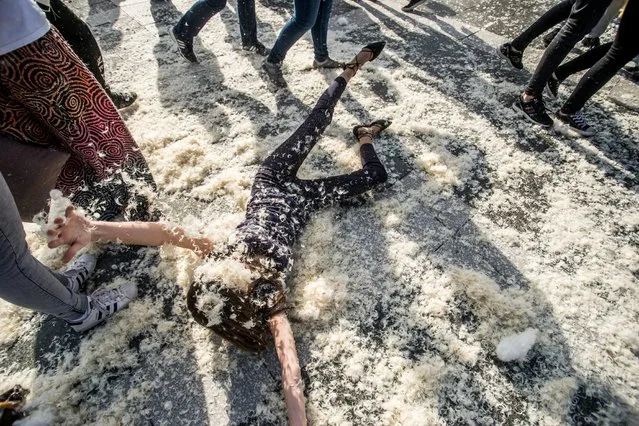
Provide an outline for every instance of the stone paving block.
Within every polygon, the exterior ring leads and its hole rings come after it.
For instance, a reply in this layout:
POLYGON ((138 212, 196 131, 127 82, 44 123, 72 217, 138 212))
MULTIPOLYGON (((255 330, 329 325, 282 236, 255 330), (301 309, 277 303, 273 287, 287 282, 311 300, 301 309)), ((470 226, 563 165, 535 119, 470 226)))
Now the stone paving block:
POLYGON ((617 77, 608 83, 609 87, 609 91, 608 95, 611 101, 621 106, 635 111, 639 111, 639 85, 635 82, 633 82, 626 78, 621 77, 617 77))

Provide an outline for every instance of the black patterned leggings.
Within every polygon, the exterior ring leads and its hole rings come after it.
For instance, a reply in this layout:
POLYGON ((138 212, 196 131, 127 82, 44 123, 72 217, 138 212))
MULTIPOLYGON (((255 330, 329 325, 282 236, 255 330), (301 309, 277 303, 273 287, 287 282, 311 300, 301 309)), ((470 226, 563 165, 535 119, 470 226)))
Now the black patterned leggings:
POLYGON ((311 202, 317 207, 337 201, 341 199, 363 193, 386 181, 387 175, 385 168, 378 158, 372 144, 363 144, 360 148, 360 154, 362 165, 362 169, 351 173, 319 179, 306 180, 297 178, 297 172, 325 129, 331 122, 334 108, 346 86, 346 80, 341 77, 337 77, 321 96, 317 103, 308 117, 291 136, 264 160, 256 176, 252 195, 258 192, 266 186, 276 185, 281 190, 292 187, 301 189, 307 202, 311 202))

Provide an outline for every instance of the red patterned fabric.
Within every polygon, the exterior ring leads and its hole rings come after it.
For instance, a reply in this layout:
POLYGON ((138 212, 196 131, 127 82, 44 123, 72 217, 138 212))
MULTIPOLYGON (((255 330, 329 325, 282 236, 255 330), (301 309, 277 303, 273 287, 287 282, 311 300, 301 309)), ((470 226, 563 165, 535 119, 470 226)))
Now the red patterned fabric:
POLYGON ((72 154, 60 174, 56 187, 80 204, 90 205, 103 216, 113 216, 122 210, 122 205, 132 202, 131 191, 122 180, 120 172, 124 171, 133 177, 154 185, 147 163, 117 110, 97 81, 56 30, 52 30, 35 42, 0 57, 0 134, 7 135, 19 141, 55 146, 72 154), (96 194, 100 198, 96 204, 96 194))

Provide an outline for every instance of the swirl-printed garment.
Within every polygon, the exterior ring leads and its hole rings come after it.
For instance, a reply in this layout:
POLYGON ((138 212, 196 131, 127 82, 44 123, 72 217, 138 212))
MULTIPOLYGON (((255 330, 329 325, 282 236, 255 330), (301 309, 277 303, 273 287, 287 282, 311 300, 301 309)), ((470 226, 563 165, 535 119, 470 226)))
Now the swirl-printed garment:
POLYGON ((123 212, 129 203, 128 219, 148 220, 146 200, 133 195, 121 175, 122 170, 133 178, 154 185, 147 163, 114 105, 91 73, 73 52, 55 29, 51 29, 47 34, 34 42, 0 57, 0 133, 22 142, 53 146, 71 154, 58 179, 56 187, 75 202, 97 212, 105 220, 123 212))
POLYGON ((384 167, 378 158, 372 144, 364 144, 359 148, 363 168, 352 173, 322 179, 304 180, 296 177, 297 172, 322 133, 331 121, 334 108, 345 88, 347 82, 339 76, 321 96, 310 115, 299 128, 268 157, 263 162, 256 176, 247 207, 246 218, 237 228, 233 239, 237 246, 242 246, 245 255, 252 256, 261 255, 270 260, 274 269, 286 276, 292 265, 292 251, 297 237, 314 212, 324 206, 364 192, 386 181, 387 175, 384 167))

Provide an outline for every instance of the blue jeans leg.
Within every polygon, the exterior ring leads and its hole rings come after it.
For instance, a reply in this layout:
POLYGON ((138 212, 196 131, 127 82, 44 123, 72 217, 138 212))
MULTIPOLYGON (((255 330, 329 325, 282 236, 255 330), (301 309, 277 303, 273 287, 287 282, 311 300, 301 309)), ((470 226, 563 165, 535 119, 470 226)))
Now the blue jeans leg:
POLYGON ((329 20, 331 15, 333 0, 320 0, 320 5, 317 19, 311 30, 314 47, 315 60, 321 62, 325 60, 329 57, 327 45, 327 37, 329 20))
POLYGON ((82 317, 88 309, 88 301, 85 295, 72 293, 52 272, 38 261, 30 253, 25 238, 24 230, 14 200, 4 179, 0 174, 0 234, 0 298, 17 305, 40 312, 56 316, 68 321, 76 320, 82 317))
POLYGON ((292 18, 285 24, 274 45, 267 60, 272 63, 278 63, 283 61, 288 51, 307 31, 313 27, 317 19, 320 6, 320 0, 295 0, 294 13, 292 18))

